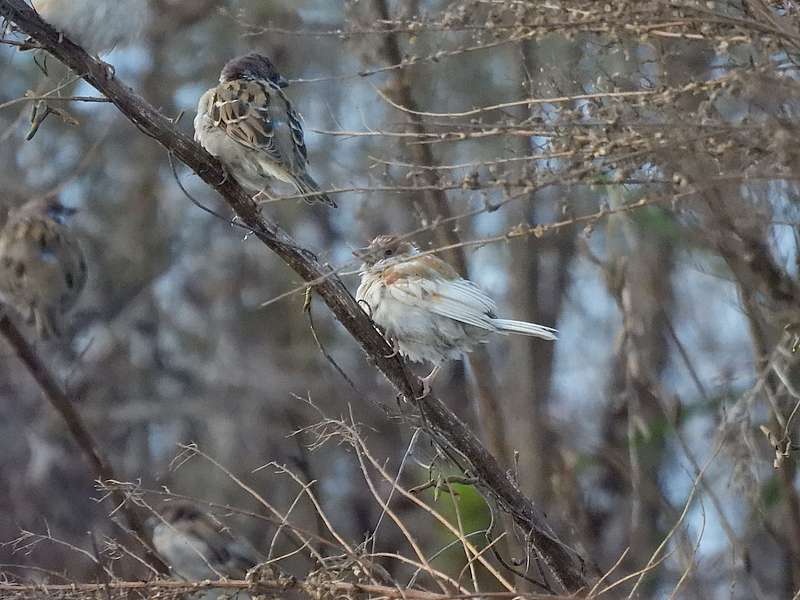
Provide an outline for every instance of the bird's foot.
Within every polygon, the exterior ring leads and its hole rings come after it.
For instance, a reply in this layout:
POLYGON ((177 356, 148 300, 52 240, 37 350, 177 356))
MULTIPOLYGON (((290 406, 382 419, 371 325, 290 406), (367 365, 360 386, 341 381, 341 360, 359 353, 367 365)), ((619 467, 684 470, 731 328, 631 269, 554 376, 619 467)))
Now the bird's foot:
POLYGON ((115 68, 112 64, 108 63, 97 57, 96 61, 97 60, 101 65, 104 70, 104 75, 106 80, 110 81, 110 80, 114 79, 115 75, 115 68))
POLYGON ((421 378, 422 384, 422 393, 416 397, 417 400, 421 400, 429 396, 431 391, 431 386, 429 381, 425 378, 421 378))
POLYGON ((388 355, 384 355, 384 358, 389 359, 393 358, 399 355, 400 351, 399 350, 399 344, 396 339, 391 339, 387 341, 393 349, 392 353, 388 355))
POLYGON ((419 400, 423 399, 429 395, 431 391, 431 383, 433 379, 437 376, 440 371, 442 367, 442 363, 438 363, 432 370, 428 375, 419 379, 422 383, 422 395, 417 398, 419 400))
POLYGON ((242 236, 242 241, 246 242, 254 233, 253 229, 246 224, 242 218, 238 215, 234 215, 229 221, 230 226, 243 229, 247 232, 242 236))

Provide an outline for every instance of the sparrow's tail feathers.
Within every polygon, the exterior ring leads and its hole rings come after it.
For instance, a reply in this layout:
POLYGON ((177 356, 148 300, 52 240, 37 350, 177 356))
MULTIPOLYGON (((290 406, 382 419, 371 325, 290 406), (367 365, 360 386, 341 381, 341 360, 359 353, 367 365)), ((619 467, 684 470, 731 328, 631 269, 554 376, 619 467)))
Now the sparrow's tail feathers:
POLYGON ((532 323, 521 321, 505 319, 492 319, 492 322, 499 331, 532 336, 547 340, 557 340, 557 330, 544 326, 532 323))
POLYGON ((294 182, 300 193, 305 194, 315 194, 303 198, 309 204, 320 202, 330 206, 336 209, 337 205, 328 195, 320 192, 320 188, 313 178, 307 172, 294 176, 294 182))

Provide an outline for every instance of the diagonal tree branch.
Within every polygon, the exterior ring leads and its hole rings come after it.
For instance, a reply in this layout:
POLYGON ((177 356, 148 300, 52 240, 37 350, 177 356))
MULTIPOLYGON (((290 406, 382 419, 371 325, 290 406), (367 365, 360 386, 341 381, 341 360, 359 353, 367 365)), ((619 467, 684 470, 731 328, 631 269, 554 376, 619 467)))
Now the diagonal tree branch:
MULTIPOLYGON (((320 263, 312 252, 301 247, 275 223, 260 213, 255 203, 232 178, 227 178, 220 164, 193 141, 179 132, 171 121, 115 77, 109 77, 108 68, 48 25, 22 0, 0 0, 0 16, 6 18, 113 102, 127 118, 193 170, 206 183, 217 190, 245 225, 267 246, 306 281, 317 281, 314 288, 337 318, 399 394, 408 399, 418 398, 422 392, 422 383, 410 374, 402 360, 393 351, 329 265, 320 263)), ((469 463, 467 470, 481 481, 481 486, 527 533, 534 551, 550 569, 558 582, 569 592, 587 588, 587 575, 584 571, 585 563, 578 553, 559 540, 530 500, 524 496, 474 434, 436 397, 429 395, 416 402, 422 416, 442 442, 462 455, 469 463)))
MULTIPOLYGON (((113 470, 109 463, 101 454, 93 437, 75 408, 74 404, 55 377, 41 360, 38 354, 8 317, 4 314, 0 319, 0 333, 12 348, 39 386, 47 399, 62 417, 76 443, 88 460, 96 477, 102 481, 117 480, 113 470)), ((127 500, 123 492, 116 490, 111 492, 112 498, 126 518, 130 528, 140 541, 148 539, 143 522, 127 500)), ((162 561, 145 546, 146 557, 150 565, 164 575, 169 572, 162 561)))

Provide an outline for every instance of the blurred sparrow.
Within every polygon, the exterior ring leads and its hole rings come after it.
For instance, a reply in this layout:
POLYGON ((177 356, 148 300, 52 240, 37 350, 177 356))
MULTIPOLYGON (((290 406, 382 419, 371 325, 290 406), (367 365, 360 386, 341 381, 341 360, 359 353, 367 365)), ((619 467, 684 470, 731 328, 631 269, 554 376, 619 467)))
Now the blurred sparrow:
MULTIPOLYGON (((171 568, 174 576, 190 581, 229 579, 244 579, 247 571, 260 562, 259 556, 249 543, 220 531, 220 527, 209 516, 187 502, 174 502, 166 506, 160 516, 151 517, 148 521, 152 528, 152 541, 155 549, 171 568)), ((237 598, 243 600, 249 596, 240 593, 237 598)), ((203 595, 207 600, 215 595, 203 595)))
POLYGON ((430 374, 423 379, 426 389, 447 359, 459 358, 464 352, 469 352, 492 333, 513 333, 537 337, 548 340, 556 340, 556 330, 528 322, 496 318, 496 303, 474 283, 459 276, 455 269, 434 255, 420 255, 415 245, 391 235, 382 235, 374 239, 368 247, 353 253, 365 262, 360 268, 361 282, 356 293, 356 299, 393 342, 395 347, 402 355, 415 362, 428 361, 435 365, 430 374))
POLYGON ((0 300, 20 312, 29 323, 35 323, 38 334, 44 339, 61 334, 61 322, 64 315, 76 302, 86 282, 87 269, 84 257, 76 237, 65 224, 65 219, 75 210, 66 208, 56 200, 39 200, 30 201, 19 208, 10 211, 7 222, 0 232, 0 300))
POLYGON ((248 189, 268 196, 266 190, 272 179, 290 183, 302 194, 314 194, 304 197, 308 203, 321 202, 336 207, 335 202, 319 190, 319 186, 306 171, 308 161, 301 120, 282 89, 289 84, 276 70, 268 58, 260 54, 251 53, 232 60, 225 65, 220 74, 220 84, 204 93, 200 99, 194 124, 195 138, 209 153, 218 158, 237 181, 248 189))
POLYGON ((149 16, 148 0, 32 0, 34 8, 43 19, 93 55, 105 54, 116 46, 128 44, 137 37, 144 28, 149 16))

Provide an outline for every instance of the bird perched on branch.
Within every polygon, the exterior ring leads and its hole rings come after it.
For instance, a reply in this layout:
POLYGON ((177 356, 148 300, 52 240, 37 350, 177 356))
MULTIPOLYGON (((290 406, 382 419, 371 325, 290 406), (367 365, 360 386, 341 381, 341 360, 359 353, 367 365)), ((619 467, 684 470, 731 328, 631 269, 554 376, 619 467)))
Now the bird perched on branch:
MULTIPOLYGON (((190 581, 229 579, 244 579, 248 570, 260 563, 259 555, 249 543, 221 531, 221 527, 205 513, 189 503, 180 501, 168 504, 159 516, 154 516, 147 520, 152 529, 152 540, 154 548, 170 567, 174 576, 190 581)), ((214 598, 221 592, 214 590, 202 597, 206 600, 214 598)), ((250 596, 239 594, 237 599, 244 600, 250 596)))
POLYGON ((87 270, 85 259, 77 238, 64 222, 75 210, 64 207, 58 200, 31 200, 19 208, 10 211, 7 222, 0 232, 0 301, 16 309, 30 323, 34 323, 39 336, 44 339, 61 334, 62 320, 65 314, 76 302, 86 282, 87 270))
POLYGON ((143 30, 150 16, 148 0, 33 0, 33 6, 41 17, 51 25, 93 55, 105 54, 120 45, 124 45, 134 40, 143 30))
POLYGON ((360 270, 361 280, 355 298, 377 325, 382 328, 400 354, 415 362, 429 361, 435 366, 423 381, 427 388, 446 360, 458 358, 486 340, 490 333, 512 333, 552 340, 557 339, 555 329, 528 322, 496 318, 496 303, 474 283, 461 277, 450 265, 434 255, 420 253, 412 243, 390 235, 382 235, 375 238, 369 246, 353 253, 364 261, 360 270))
POLYGON ((320 202, 335 207, 336 203, 320 190, 318 185, 306 171, 308 163, 301 118, 293 109, 283 90, 289 84, 277 71, 269 59, 259 53, 251 53, 231 60, 222 69, 218 85, 204 93, 200 99, 194 124, 195 138, 208 152, 220 160, 233 177, 241 184, 254 192, 269 196, 266 190, 274 179, 292 184, 300 194, 308 194, 304 199, 309 203, 320 202))

